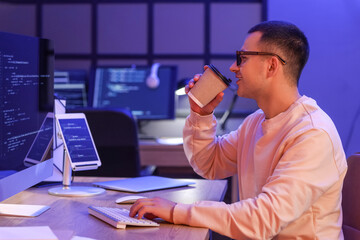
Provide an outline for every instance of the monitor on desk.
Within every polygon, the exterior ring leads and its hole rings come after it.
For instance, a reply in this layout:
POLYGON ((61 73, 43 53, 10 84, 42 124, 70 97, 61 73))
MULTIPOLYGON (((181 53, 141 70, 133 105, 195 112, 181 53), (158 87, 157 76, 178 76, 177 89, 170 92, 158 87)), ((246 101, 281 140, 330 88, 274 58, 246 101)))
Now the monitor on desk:
POLYGON ((52 175, 53 165, 51 154, 52 147, 49 147, 50 138, 48 132, 52 133, 53 123, 53 118, 49 115, 53 110, 54 99, 53 86, 53 66, 54 54, 51 41, 39 38, 0 32, 0 124, 0 202, 42 181, 46 178, 52 175), (35 159, 39 160, 37 165, 35 159), (46 151, 46 154, 42 152, 39 151, 46 151), (42 149, 34 149, 38 147, 42 149), (25 164, 30 162, 33 164, 25 164))
POLYGON ((138 66, 134 67, 128 66, 123 67, 119 66, 100 66, 95 69, 92 84, 90 86, 93 101, 92 106, 96 108, 125 108, 129 109, 137 120, 148 120, 171 119, 175 118, 175 88, 177 69, 175 66, 164 66, 159 64, 155 64, 151 66, 138 66))
POLYGON ((83 108, 88 106, 87 101, 87 72, 84 70, 56 70, 54 73, 54 91, 57 97, 57 98, 66 100, 66 108, 69 109, 83 108))

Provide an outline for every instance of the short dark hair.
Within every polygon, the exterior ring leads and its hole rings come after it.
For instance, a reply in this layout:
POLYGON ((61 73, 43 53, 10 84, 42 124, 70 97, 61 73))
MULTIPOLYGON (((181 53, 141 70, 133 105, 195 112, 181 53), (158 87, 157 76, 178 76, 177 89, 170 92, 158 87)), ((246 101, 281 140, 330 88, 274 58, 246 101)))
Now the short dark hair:
POLYGON ((293 24, 287 22, 281 21, 266 21, 256 25, 249 30, 248 33, 261 32, 262 36, 259 43, 267 49, 262 49, 262 51, 281 51, 279 52, 273 52, 280 55, 287 63, 284 67, 285 67, 284 72, 287 72, 291 77, 295 79, 297 86, 302 71, 308 59, 309 55, 309 46, 308 41, 304 33, 297 27, 293 24))

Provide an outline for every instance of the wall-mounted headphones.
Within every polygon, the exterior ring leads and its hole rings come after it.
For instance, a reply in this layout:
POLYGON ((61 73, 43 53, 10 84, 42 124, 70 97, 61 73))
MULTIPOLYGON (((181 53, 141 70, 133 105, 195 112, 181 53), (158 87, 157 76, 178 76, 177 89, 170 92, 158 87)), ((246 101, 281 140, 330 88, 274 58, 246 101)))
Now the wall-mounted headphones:
POLYGON ((151 68, 151 71, 149 76, 148 76, 146 80, 146 84, 149 88, 153 88, 154 89, 158 87, 160 83, 160 80, 158 76, 158 70, 161 64, 159 63, 154 63, 151 68))

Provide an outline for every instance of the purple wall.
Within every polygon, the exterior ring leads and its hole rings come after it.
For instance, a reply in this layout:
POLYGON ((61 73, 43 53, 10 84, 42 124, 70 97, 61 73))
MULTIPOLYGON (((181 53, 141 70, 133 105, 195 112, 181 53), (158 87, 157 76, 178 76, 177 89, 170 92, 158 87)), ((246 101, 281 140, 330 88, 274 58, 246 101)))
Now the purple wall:
POLYGON ((313 97, 324 110, 328 113, 335 123, 337 127, 345 149, 348 156, 355 152, 360 152, 360 76, 359 72, 360 66, 360 0, 334 0, 330 1, 324 0, 319 1, 307 0, 268 0, 268 16, 269 20, 285 20, 294 23, 304 31, 308 38, 310 45, 310 58, 301 78, 300 83, 300 87, 301 93, 313 97))

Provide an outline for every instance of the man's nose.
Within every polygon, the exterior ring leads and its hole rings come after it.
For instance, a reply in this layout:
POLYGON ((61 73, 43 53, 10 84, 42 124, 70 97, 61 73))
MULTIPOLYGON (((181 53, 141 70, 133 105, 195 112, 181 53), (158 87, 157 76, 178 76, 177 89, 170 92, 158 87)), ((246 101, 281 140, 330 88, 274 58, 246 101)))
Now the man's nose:
POLYGON ((230 67, 230 71, 233 72, 234 72, 238 71, 240 67, 236 65, 238 64, 237 63, 235 60, 230 67))

